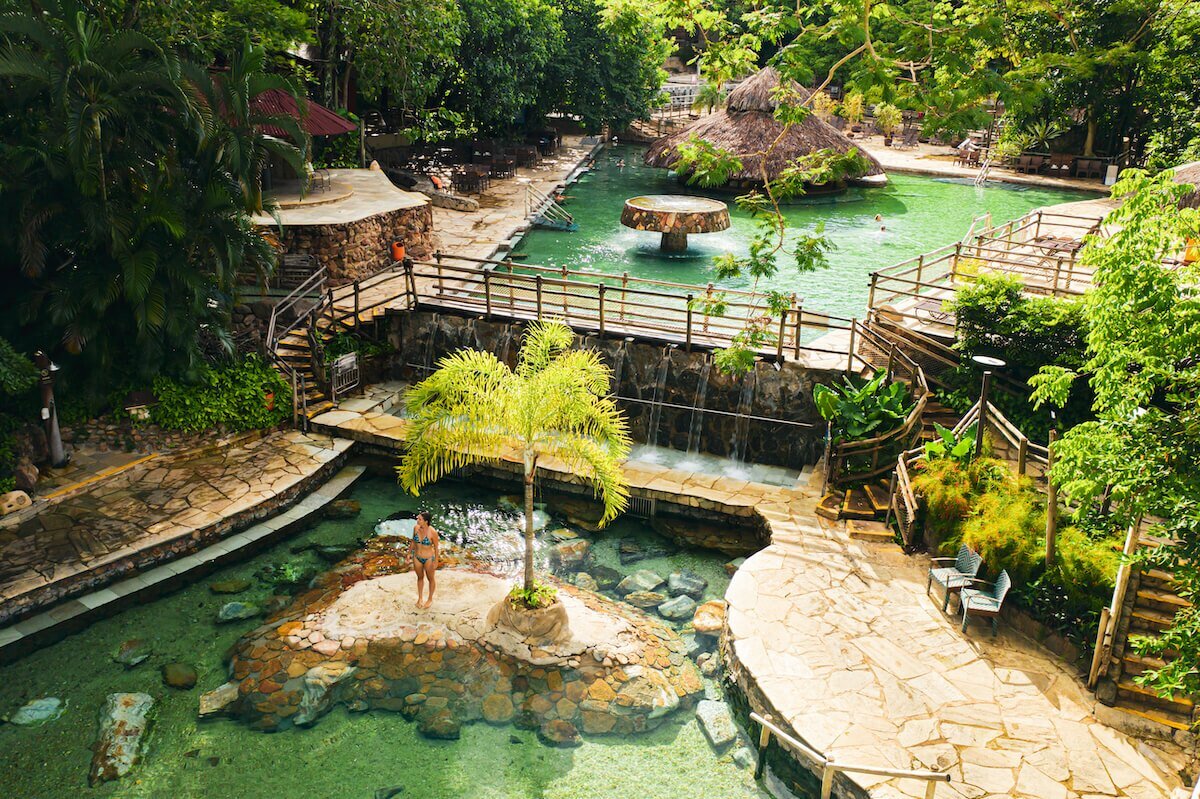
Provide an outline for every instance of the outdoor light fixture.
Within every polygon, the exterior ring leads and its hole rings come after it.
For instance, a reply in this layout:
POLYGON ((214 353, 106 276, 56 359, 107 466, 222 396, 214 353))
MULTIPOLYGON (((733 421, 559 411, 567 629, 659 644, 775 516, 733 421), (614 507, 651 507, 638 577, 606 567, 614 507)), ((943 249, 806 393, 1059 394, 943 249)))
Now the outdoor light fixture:
POLYGON ((974 449, 975 457, 979 457, 982 451, 984 429, 986 425, 988 400, 993 369, 1001 369, 1007 365, 1004 360, 986 355, 972 355, 971 360, 983 369, 978 418, 976 425, 975 444, 974 449))
POLYGON ((57 418, 53 388, 57 372, 61 369, 44 352, 39 350, 34 355, 33 360, 39 372, 38 382, 41 399, 41 418, 44 423, 51 464, 55 468, 61 468, 69 462, 69 457, 64 450, 57 418))

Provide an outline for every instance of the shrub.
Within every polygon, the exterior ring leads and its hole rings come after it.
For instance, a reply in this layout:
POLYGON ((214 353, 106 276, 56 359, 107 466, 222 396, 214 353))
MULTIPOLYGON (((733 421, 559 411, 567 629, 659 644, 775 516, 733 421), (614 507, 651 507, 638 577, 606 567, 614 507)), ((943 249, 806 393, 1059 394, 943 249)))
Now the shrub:
POLYGON ((511 590, 508 597, 509 601, 514 607, 532 609, 546 608, 554 604, 557 598, 557 589, 549 584, 535 581, 532 587, 527 589, 520 585, 515 585, 511 590))
POLYGON ((913 404, 909 387, 899 382, 886 383, 886 373, 881 371, 870 380, 865 382, 843 376, 843 386, 827 386, 819 383, 813 390, 813 398, 820 415, 832 424, 833 434, 836 440, 856 441, 884 433, 900 425, 906 417, 913 404))
POLYGON ((203 367, 195 382, 185 383, 159 376, 154 382, 153 389, 159 403, 152 410, 152 419, 164 428, 192 432, 223 426, 235 431, 263 428, 275 425, 288 415, 285 399, 289 391, 287 384, 276 371, 256 356, 249 356, 244 359, 222 367, 203 367), (268 407, 268 397, 273 393, 275 400, 273 408, 268 407))
POLYGON ((1015 582, 1024 583, 1029 581, 1043 562, 1044 549, 1045 509, 1037 492, 1012 480, 1001 484, 978 497, 971 514, 962 526, 961 541, 981 555, 988 573, 994 575, 1004 568, 1015 582))

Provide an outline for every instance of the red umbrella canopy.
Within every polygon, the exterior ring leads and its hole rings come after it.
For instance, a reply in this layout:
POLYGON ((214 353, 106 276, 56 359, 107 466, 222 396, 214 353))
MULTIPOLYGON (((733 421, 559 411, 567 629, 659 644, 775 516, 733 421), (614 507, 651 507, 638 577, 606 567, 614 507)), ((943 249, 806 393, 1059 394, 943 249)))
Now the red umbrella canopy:
MULTIPOLYGON (((327 108, 310 100, 306 103, 305 114, 300 111, 294 98, 286 92, 278 89, 267 89, 256 96, 251 102, 254 110, 263 115, 289 116, 298 120, 302 128, 311 136, 337 135, 357 131, 356 125, 327 108)), ((286 133, 273 125, 263 125, 261 129, 272 136, 285 137, 286 133)))

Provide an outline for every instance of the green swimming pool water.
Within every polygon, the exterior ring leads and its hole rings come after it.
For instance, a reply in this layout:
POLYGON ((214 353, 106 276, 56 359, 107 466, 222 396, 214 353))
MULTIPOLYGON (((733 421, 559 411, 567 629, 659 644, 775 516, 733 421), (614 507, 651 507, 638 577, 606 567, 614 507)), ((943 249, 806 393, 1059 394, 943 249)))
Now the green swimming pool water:
MULTIPOLYGON (((125 611, 0 670, 0 716, 6 716, 31 699, 53 695, 69 703, 62 718, 32 728, 0 722, 0 796, 27 799, 74 799, 93 796, 137 799, 371 799, 380 787, 403 786, 398 799, 617 799, 694 796, 747 798, 763 796, 748 771, 712 751, 689 711, 681 712, 655 731, 625 739, 588 738, 573 751, 541 746, 532 732, 478 723, 465 726, 458 742, 428 741, 397 713, 350 713, 339 707, 310 728, 265 735, 230 720, 200 722, 196 718, 198 695, 225 682, 225 652, 255 621, 215 625, 216 610, 228 599, 262 601, 272 590, 254 576, 265 565, 288 561, 317 570, 329 567, 310 552, 291 552, 307 544, 346 544, 371 534, 376 522, 397 512, 417 510, 418 501, 400 492, 391 478, 366 476, 349 495, 363 504, 358 519, 320 522, 243 563, 229 567, 171 595, 125 611), (87 776, 100 708, 107 693, 144 690, 156 698, 157 714, 145 760, 125 779, 88 788, 87 776), (168 688, 161 683, 159 666, 174 661, 191 662, 201 674, 197 688, 185 692, 168 688), (136 637, 149 641, 155 651, 150 660, 128 671, 110 659, 119 642, 136 637), (253 579, 254 587, 235 597, 214 596, 207 588, 213 581, 236 578, 253 579)), ((444 536, 501 561, 513 551, 498 495, 456 483, 424 492, 419 505, 432 508, 444 536)), ((728 584, 720 554, 664 546, 670 552, 623 567, 618 561, 617 541, 629 537, 651 547, 667 544, 640 522, 620 521, 593 540, 594 562, 624 571, 692 568, 709 580, 709 596, 721 596, 728 584)))
MULTIPOLYGON (((595 169, 567 188, 564 204, 580 228, 574 232, 534 229, 525 236, 515 250, 529 263, 600 273, 622 273, 673 282, 702 285, 715 280, 710 268, 712 256, 728 251, 744 255, 755 232, 755 221, 733 206, 733 196, 703 192, 678 182, 665 171, 642 166, 641 148, 620 146, 605 148, 596 160, 595 169), (658 233, 634 231, 619 225, 624 200, 643 194, 681 194, 713 196, 731 205, 732 226, 726 232, 689 236, 689 251, 686 257, 667 257, 660 253, 658 233)), ((869 273, 954 242, 966 233, 974 219, 990 211, 994 223, 1006 222, 1038 207, 1081 199, 1090 196, 1077 192, 992 183, 980 189, 968 181, 892 173, 888 187, 876 189, 853 188, 841 195, 807 198, 785 209, 790 229, 813 232, 822 222, 827 238, 836 246, 827 269, 803 275, 785 264, 777 276, 762 287, 797 293, 808 309, 845 317, 861 317, 866 309, 869 273)), ((747 288, 747 280, 726 281, 729 288, 747 288)))

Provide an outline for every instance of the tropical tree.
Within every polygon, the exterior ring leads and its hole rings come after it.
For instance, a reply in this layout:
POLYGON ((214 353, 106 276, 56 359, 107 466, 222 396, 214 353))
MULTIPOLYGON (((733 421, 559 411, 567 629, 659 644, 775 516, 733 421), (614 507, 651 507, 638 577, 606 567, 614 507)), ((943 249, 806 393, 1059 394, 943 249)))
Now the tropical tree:
POLYGON ((600 523, 605 525, 625 509, 629 495, 620 468, 631 447, 626 421, 609 395, 610 371, 594 350, 571 349, 575 334, 561 322, 533 322, 527 329, 515 371, 488 352, 465 349, 443 358, 433 374, 410 389, 405 398, 409 419, 407 451, 396 471, 403 488, 414 493, 452 470, 482 461, 497 461, 507 453, 519 454, 523 465, 525 517, 524 594, 531 597, 536 589, 533 560, 534 523, 533 518, 534 484, 539 464, 548 457, 564 463, 570 470, 591 481, 604 509, 600 523))

